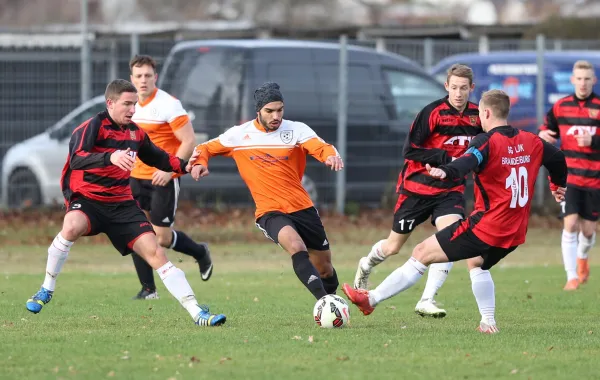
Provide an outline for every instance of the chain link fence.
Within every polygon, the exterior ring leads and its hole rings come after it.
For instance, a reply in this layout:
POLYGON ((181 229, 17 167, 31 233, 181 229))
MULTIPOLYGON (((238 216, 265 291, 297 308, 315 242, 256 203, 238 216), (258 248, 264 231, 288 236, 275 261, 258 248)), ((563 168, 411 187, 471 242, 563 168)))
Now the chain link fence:
MULTIPOLYGON (((0 134, 0 161, 2 161, 7 151, 16 144, 45 132, 62 118, 81 104, 81 54, 78 46, 49 47, 41 46, 6 46, 0 46, 0 134)), ((409 59, 427 70, 443 59, 454 54, 478 52, 536 50, 536 41, 522 40, 490 40, 483 38, 476 41, 441 40, 425 39, 396 39, 368 41, 351 40, 347 43, 401 55, 409 59)), ((168 39, 151 39, 140 37, 124 39, 96 39, 91 42, 90 62, 91 72, 89 86, 94 96, 103 94, 107 82, 115 78, 129 78, 128 62, 134 52, 153 56, 161 66, 176 41, 168 39)), ((393 186, 401 163, 398 155, 392 155, 389 160, 380 161, 388 168, 377 173, 386 173, 385 177, 364 186, 376 187, 381 194, 379 203, 393 201, 393 186)), ((589 50, 600 49, 600 41, 545 40, 546 50, 589 50)), ((388 145, 396 143, 395 151, 400 154, 403 141, 387 141, 388 145)), ((4 205, 9 207, 22 206, 12 202, 3 193, 4 205)), ((324 195, 319 197, 322 202, 330 204, 335 199, 324 195)), ((368 156, 354 162, 362 161, 363 170, 370 170, 364 163, 370 161, 368 156)), ((350 130, 348 136, 350 145, 360 143, 352 140, 354 131, 350 130)), ((334 186, 332 176, 330 185, 324 187, 328 193, 334 186)), ((350 111, 356 110, 361 104, 349 105, 350 111)), ((2 179, 11 178, 12 173, 4 173, 2 179)), ((251 202, 249 197, 241 196, 242 202, 251 202)), ((197 88, 197 96, 204 96, 201 88, 197 88)), ((326 104, 335 108, 335 100, 326 104)), ((18 181, 28 181, 23 177, 16 177, 18 181)), ((42 198, 34 202, 46 203, 42 198)), ((374 78, 372 85, 381 79, 374 78)), ((244 185, 236 182, 233 187, 244 185)), ((366 147, 368 142, 359 142, 366 147)), ((27 186, 36 186, 35 181, 27 186)), ((378 204, 371 199, 368 203, 378 204)), ((358 204, 361 198, 356 197, 358 204)), ((8 189, 5 182, 3 188, 8 189)), ((338 74, 333 70, 332 75, 338 74)), ((360 85, 367 86, 367 82, 360 85)))

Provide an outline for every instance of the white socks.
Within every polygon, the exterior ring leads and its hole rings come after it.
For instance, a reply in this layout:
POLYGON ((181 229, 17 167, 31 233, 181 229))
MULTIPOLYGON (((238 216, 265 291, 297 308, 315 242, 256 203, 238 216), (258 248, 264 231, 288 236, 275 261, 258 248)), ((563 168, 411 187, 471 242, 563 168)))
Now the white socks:
POLYGON ((596 234, 594 233, 591 238, 592 239, 587 239, 580 231, 579 233, 579 240, 577 250, 577 258, 583 259, 587 259, 589 250, 594 246, 596 234))
POLYGON ((421 300, 432 300, 439 289, 444 283, 453 265, 452 261, 447 263, 440 263, 430 264, 429 269, 428 276, 426 284, 421 300))
POLYGON ((49 291, 54 291, 56 286, 56 278, 61 271, 64 264, 68 256, 69 250, 74 243, 63 238, 60 233, 55 238, 48 249, 48 255, 45 279, 42 286, 49 291))
MULTIPOLYGON (((576 262, 578 250, 578 246, 577 233, 570 233, 563 229, 562 235, 561 244, 563 259, 565 270, 567 274, 567 280, 577 279, 578 277, 576 269, 577 266, 576 262)), ((589 252, 589 248, 587 249, 589 252)), ((587 251, 585 252, 587 255, 587 251)))
POLYGON ((156 270, 167 289, 181 304, 185 308, 196 322, 198 318, 198 315, 201 310, 197 303, 194 293, 185 276, 184 272, 176 267, 169 261, 157 270, 156 270))
POLYGON ((380 240, 372 246, 372 248, 368 255, 367 254, 369 268, 362 268, 365 270, 369 270, 375 266, 383 262, 386 258, 386 257, 383 253, 382 249, 382 245, 385 240, 380 240))
POLYGON ((470 276, 472 283, 472 290, 476 300, 483 321, 489 324, 495 325, 495 289, 493 280, 489 271, 479 268, 475 268, 470 271, 470 276))
POLYGON ((383 301, 413 286, 423 275, 427 269, 427 267, 412 257, 404 264, 404 265, 393 272, 375 289, 369 292, 369 298, 371 306, 374 306, 383 301))

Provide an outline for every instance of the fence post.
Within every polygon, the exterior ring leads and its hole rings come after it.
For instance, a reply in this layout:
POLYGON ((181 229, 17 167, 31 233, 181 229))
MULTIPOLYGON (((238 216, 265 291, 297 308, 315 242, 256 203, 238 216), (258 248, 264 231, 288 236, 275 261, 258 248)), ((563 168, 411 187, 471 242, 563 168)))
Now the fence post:
POLYGON ((108 79, 109 82, 113 80, 118 78, 118 44, 116 39, 112 38, 109 43, 109 56, 108 79))
POLYGON ((81 39, 82 37, 80 53, 80 100, 82 104, 91 98, 91 68, 90 47, 90 43, 88 33, 88 0, 81 0, 80 7, 81 31, 81 39))
POLYGON ((377 37, 375 43, 375 48, 377 52, 385 52, 387 51, 385 38, 381 37, 377 37))
POLYGON ((489 39, 487 35, 481 35, 479 38, 479 54, 485 54, 489 53, 490 48, 489 45, 489 39))
POLYGON ((554 39, 553 43, 555 52, 556 51, 561 51, 562 49, 562 40, 560 39, 554 39))
POLYGON ((130 37, 130 41, 131 57, 135 57, 134 56, 139 54, 140 50, 140 45, 139 34, 135 33, 132 33, 130 37))
POLYGON ((424 68, 428 71, 432 68, 433 64, 434 44, 434 40, 431 38, 425 38, 423 44, 423 60, 424 68))
MULTIPOLYGON (((347 159, 346 153, 347 151, 347 131, 348 81, 348 50, 347 52, 348 39, 347 35, 341 35, 339 42, 340 46, 339 59, 338 99, 337 141, 336 145, 339 153, 342 159, 347 159)), ((341 170, 336 173, 336 210, 339 214, 343 215, 345 211, 346 185, 346 170, 341 170)))
MULTIPOLYGON (((537 65, 536 94, 536 118, 538 127, 544 122, 545 108, 545 100, 546 96, 545 91, 545 79, 544 56, 546 45, 545 36, 539 33, 536 38, 537 65)), ((535 204, 540 208, 543 206, 546 189, 546 179, 545 170, 540 170, 538 176, 536 183, 537 183, 535 191, 535 204)))

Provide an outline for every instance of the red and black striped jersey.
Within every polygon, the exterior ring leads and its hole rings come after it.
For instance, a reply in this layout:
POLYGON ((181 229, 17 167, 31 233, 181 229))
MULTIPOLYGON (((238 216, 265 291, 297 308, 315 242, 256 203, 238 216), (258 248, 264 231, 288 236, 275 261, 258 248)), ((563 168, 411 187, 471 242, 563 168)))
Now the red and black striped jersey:
POLYGON ((535 183, 541 166, 545 166, 549 170, 551 186, 567 187, 567 166, 564 153, 556 147, 546 142, 534 134, 508 126, 501 126, 478 136, 472 141, 469 148, 463 156, 448 164, 440 166, 446 173, 449 180, 462 178, 471 171, 475 171, 475 208, 468 220, 455 234, 459 234, 468 228, 481 240, 492 247, 510 248, 524 243, 526 235, 535 183))
POLYGON ((449 102, 447 96, 426 106, 417 116, 412 125, 404 147, 404 165, 399 177, 396 192, 423 197, 436 197, 452 191, 464 192, 465 179, 458 179, 454 182, 448 181, 441 181, 430 176, 425 168, 425 164, 436 166, 451 162, 452 157, 458 157, 465 152, 470 142, 474 137, 482 132, 478 108, 476 104, 469 102, 462 113, 455 109, 449 102))
POLYGON ((133 158, 138 157, 145 163, 164 171, 185 174, 186 163, 177 157, 171 155, 154 145, 143 130, 133 123, 121 127, 112 120, 106 110, 86 121, 74 130, 69 143, 69 155, 63 170, 61 180, 61 188, 67 204, 76 196, 80 196, 102 202, 121 202, 133 199, 131 189, 129 184, 130 172, 121 169, 111 163, 110 157, 113 152, 130 148, 130 153, 133 158))
POLYGON ((585 189, 600 189, 600 127, 600 97, 593 93, 587 99, 579 99, 573 94, 558 100, 547 113, 545 123, 539 129, 555 131, 561 142, 561 147, 566 157, 569 174, 568 185, 574 187, 585 189), (588 147, 580 147, 574 136, 586 132, 592 135, 592 145, 588 147))

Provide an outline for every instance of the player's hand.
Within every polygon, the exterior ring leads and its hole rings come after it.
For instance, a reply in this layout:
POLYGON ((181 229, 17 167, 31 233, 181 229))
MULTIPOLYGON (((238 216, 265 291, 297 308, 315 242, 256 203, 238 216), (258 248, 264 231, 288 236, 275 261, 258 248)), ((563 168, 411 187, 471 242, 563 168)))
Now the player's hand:
POLYGON ((426 168, 430 176, 435 177, 433 178, 445 179, 446 177, 446 172, 443 170, 439 168, 432 167, 431 165, 427 164, 426 163, 426 168))
POLYGON ((202 177, 206 177, 209 173, 208 168, 200 164, 193 166, 190 173, 191 173, 192 178, 197 181, 202 177))
POLYGON ((331 170, 338 171, 342 170, 344 166, 342 158, 338 156, 330 156, 326 158, 325 164, 326 166, 330 166, 331 170))
POLYGON ((153 173, 152 178, 152 185, 159 186, 166 186, 172 178, 172 173, 158 170, 153 173))
POLYGON ((111 163, 125 171, 131 171, 134 167, 135 159, 129 154, 131 150, 129 147, 125 150, 120 150, 116 151, 111 154, 110 159, 111 163))
POLYGON ((186 167, 186 171, 190 174, 193 166, 193 164, 199 156, 200 155, 200 151, 199 150, 195 148, 193 151, 192 155, 190 158, 186 167))
POLYGON ((563 187, 559 187, 554 191, 552 191, 552 194, 557 202, 559 203, 564 201, 565 200, 565 196, 567 189, 568 188, 563 187))
POLYGON ((592 140, 592 135, 586 130, 584 130, 578 134, 574 136, 576 138, 579 147, 587 147, 591 146, 592 140))
POLYGON ((557 138, 556 137, 557 133, 553 131, 549 130, 544 130, 540 131, 538 136, 544 140, 551 144, 555 144, 557 142, 557 138))

